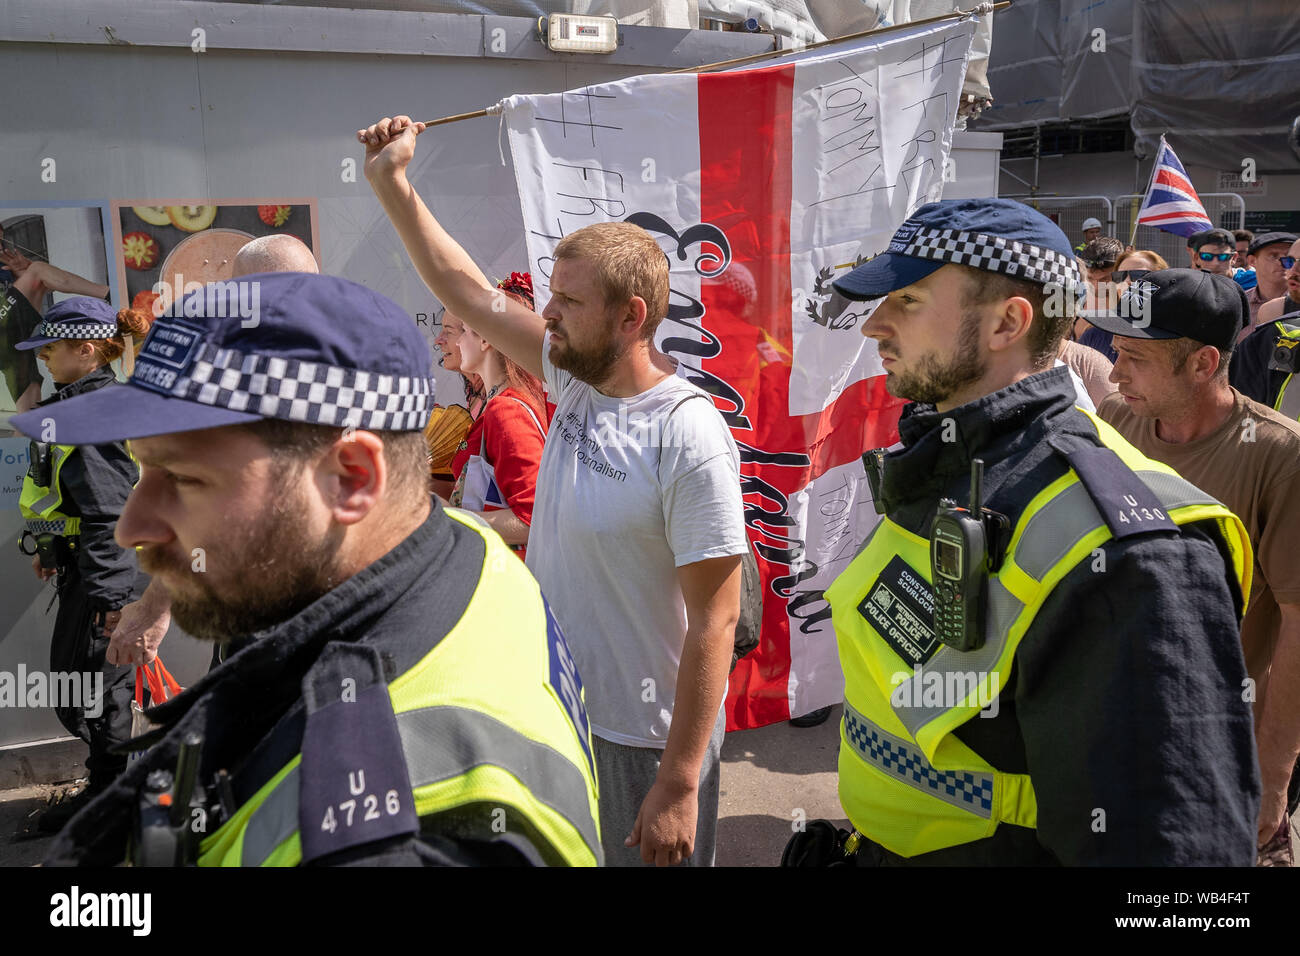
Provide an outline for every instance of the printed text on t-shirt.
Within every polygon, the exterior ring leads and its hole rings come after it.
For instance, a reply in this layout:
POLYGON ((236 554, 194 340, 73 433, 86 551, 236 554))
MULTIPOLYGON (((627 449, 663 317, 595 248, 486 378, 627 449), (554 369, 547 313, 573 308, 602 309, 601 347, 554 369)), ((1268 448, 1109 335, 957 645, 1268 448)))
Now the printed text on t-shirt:
POLYGON ((565 417, 563 424, 559 425, 557 431, 560 439, 573 448, 578 461, 595 472, 621 482, 626 481, 627 475, 625 471, 614 469, 605 459, 598 441, 588 432, 585 420, 580 420, 576 413, 570 411, 565 417))

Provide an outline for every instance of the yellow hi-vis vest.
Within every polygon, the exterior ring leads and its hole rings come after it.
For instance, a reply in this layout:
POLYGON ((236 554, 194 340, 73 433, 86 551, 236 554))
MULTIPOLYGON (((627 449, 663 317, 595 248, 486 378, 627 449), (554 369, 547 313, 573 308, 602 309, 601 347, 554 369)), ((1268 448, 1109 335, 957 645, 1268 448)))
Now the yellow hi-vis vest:
MULTIPOLYGON (((552 865, 597 865, 603 862, 599 833, 598 789, 582 692, 564 641, 548 612, 536 581, 499 537, 470 514, 447 508, 445 514, 481 535, 486 549, 481 578, 460 620, 423 659, 388 683, 387 690, 395 714, 416 809, 423 832, 439 832, 439 815, 471 809, 482 821, 477 832, 487 840, 506 809, 525 821, 544 861, 552 865)), ((302 858, 299 830, 299 789, 302 754, 297 753, 199 847, 198 866, 297 866, 302 858)), ((374 808, 358 801, 354 822, 335 810, 319 826, 353 825, 367 813, 386 813, 386 800, 410 800, 409 794, 377 795, 374 808)), ((464 812, 457 815, 456 832, 464 832, 464 812)))
MULTIPOLYGON (((1274 404, 1274 408, 1292 420, 1300 420, 1300 385, 1294 385, 1295 374, 1291 373, 1286 376, 1279 390, 1278 395, 1274 404)), ((1300 340, 1300 325, 1278 322, 1279 331, 1278 342, 1300 340)), ((1292 347, 1300 350, 1300 344, 1296 344, 1292 347)))
POLYGON ((80 533, 80 517, 69 516, 60 510, 63 497, 60 475, 63 466, 76 451, 76 446, 41 443, 34 441, 30 444, 29 465, 22 487, 19 506, 27 530, 35 534, 50 533, 72 537, 80 533), (48 454, 48 476, 39 475, 38 455, 48 454))
MULTIPOLYGON (((876 628, 891 629, 895 645, 906 647, 935 641, 927 609, 930 605, 930 542, 883 517, 856 558, 827 590, 845 681, 845 700, 839 761, 839 795, 849 820, 860 833, 900 856, 910 857, 990 837, 1002 822, 1036 829, 1037 809, 1034 787, 1028 775, 999 772, 952 733, 993 701, 1008 683, 1017 647, 1055 585, 1114 535, 1073 468, 1034 497, 1019 518, 1001 568, 989 576, 983 647, 967 653, 943 645, 919 666, 903 658, 876 628)), ((1103 421, 1091 415, 1101 439, 1159 500, 1162 509, 1177 525, 1212 518, 1228 545, 1244 602, 1250 591, 1253 558, 1244 525, 1227 508, 1178 476, 1172 468, 1143 456, 1103 421)), ((1137 509, 1128 522, 1166 518, 1137 509)))

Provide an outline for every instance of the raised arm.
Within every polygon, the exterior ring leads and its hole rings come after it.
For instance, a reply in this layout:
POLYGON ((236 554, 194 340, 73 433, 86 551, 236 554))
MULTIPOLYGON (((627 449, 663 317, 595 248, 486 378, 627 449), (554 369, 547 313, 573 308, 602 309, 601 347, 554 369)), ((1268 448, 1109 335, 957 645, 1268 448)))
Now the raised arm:
POLYGON ((426 128, 424 123, 413 123, 407 115, 381 121, 357 133, 358 140, 366 146, 364 173, 396 229, 421 278, 441 303, 493 346, 540 379, 543 375, 542 352, 545 324, 540 316, 495 290, 462 247, 445 232, 406 177, 406 168, 414 154, 415 137, 426 128))

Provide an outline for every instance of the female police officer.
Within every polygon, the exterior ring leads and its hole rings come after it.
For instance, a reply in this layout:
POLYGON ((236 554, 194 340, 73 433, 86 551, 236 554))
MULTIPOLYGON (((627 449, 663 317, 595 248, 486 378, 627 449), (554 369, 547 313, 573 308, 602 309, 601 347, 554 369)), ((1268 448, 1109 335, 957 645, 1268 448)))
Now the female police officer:
MULTIPOLYGON (((42 581, 57 576, 58 609, 51 646, 51 674, 82 674, 76 685, 82 688, 81 701, 56 700, 56 714, 66 729, 89 743, 89 785, 73 798, 50 808, 37 825, 47 832, 56 830, 124 768, 126 757, 108 752, 110 747, 129 738, 133 670, 107 664, 105 628, 113 626, 122 606, 140 595, 144 582, 133 553, 120 547, 113 538, 117 519, 139 473, 122 442, 77 446, 60 444, 54 428, 31 444, 30 462, 19 503, 24 520, 23 551, 33 555, 33 570, 42 581)), ((76 296, 52 307, 31 337, 17 344, 19 350, 37 349, 58 390, 42 406, 101 388, 116 379, 108 364, 124 354, 126 334, 142 335, 152 320, 147 313, 131 310, 116 311, 104 301, 76 296)))

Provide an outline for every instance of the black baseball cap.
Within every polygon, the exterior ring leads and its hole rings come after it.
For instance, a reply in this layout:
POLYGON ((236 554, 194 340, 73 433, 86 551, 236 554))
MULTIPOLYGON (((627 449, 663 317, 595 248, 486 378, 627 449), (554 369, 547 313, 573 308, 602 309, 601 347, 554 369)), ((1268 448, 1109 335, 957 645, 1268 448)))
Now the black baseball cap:
POLYGON ((1268 232, 1255 237, 1248 247, 1247 255, 1255 255, 1265 247, 1274 244, 1281 243, 1292 244, 1296 242, 1298 237, 1294 234, 1285 232, 1268 232))
POLYGON ((1133 281, 1121 296, 1116 313, 1087 315, 1087 320, 1096 327, 1120 337, 1161 340, 1185 337, 1217 348, 1224 352, 1231 351, 1249 315, 1249 305, 1244 290, 1229 277, 1199 270, 1178 268, 1150 272, 1143 278, 1133 281))

